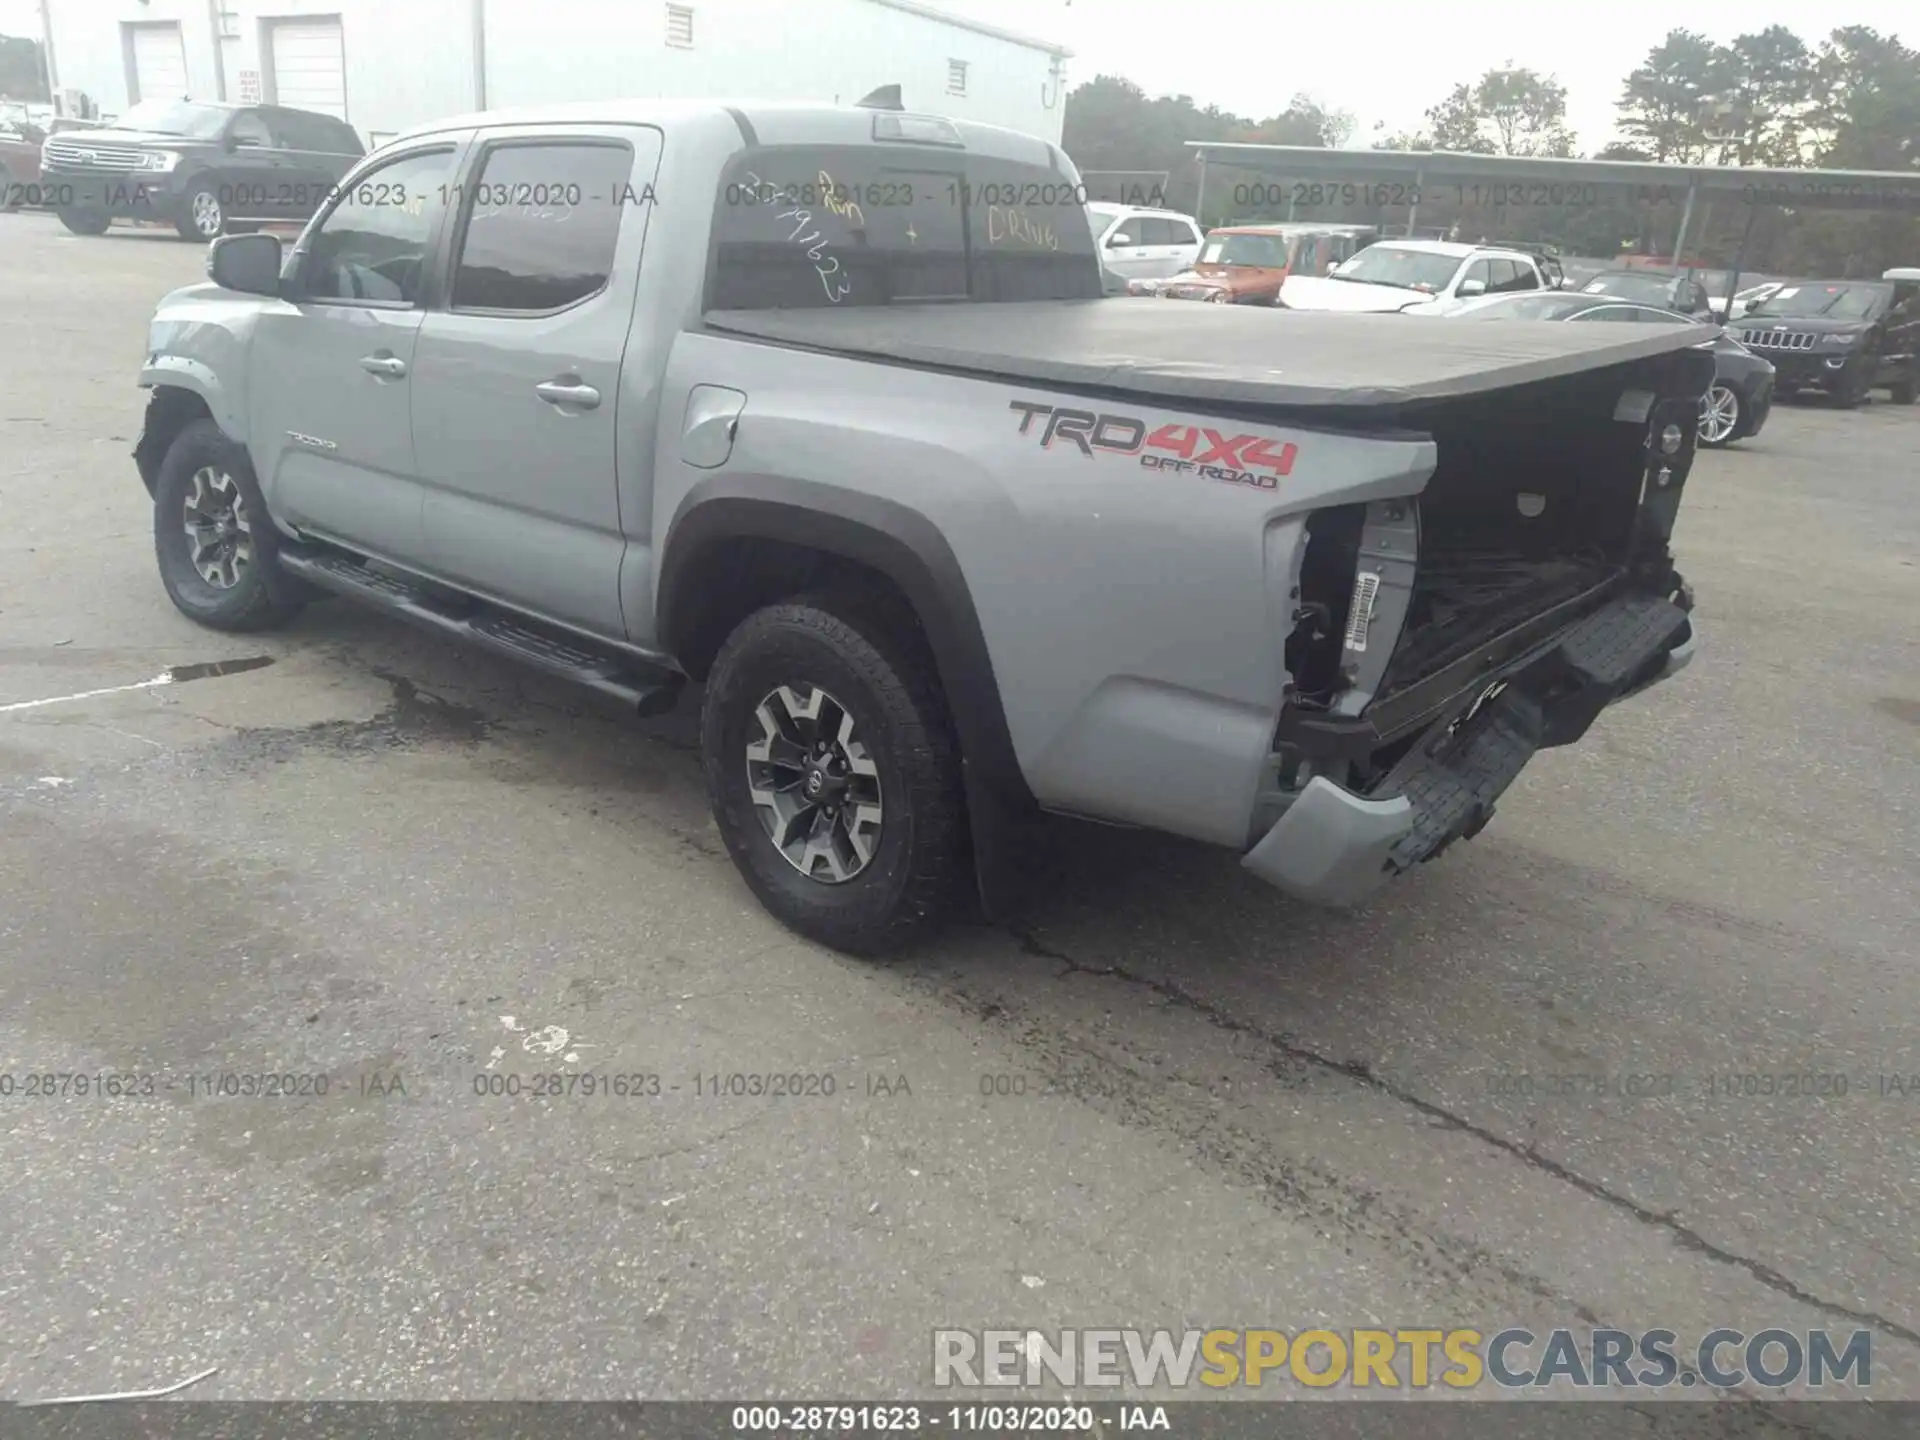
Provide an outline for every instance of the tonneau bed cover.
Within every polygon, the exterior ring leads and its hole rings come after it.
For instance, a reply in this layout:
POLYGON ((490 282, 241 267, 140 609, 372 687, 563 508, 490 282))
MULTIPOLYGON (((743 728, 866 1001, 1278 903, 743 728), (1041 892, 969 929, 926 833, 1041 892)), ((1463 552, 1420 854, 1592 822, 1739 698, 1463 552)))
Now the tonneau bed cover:
POLYGON ((937 368, 999 379, 1211 402, 1351 411, 1405 407, 1490 392, 1701 345, 1713 332, 1701 325, 1612 325, 1517 321, 1494 325, 1456 324, 1392 314, 1343 314, 1111 299, 990 303, 921 303, 857 308, 711 311, 704 319, 715 330, 836 354, 937 368))

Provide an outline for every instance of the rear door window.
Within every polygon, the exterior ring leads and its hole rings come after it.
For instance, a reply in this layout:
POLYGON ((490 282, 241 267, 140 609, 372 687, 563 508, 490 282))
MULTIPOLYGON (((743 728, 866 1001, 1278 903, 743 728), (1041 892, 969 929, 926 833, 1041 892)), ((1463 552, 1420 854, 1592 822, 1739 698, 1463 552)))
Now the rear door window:
POLYGON ((1101 297, 1104 288, 1081 195, 1067 176, 1047 169, 943 151, 875 146, 839 147, 766 147, 744 153, 727 169, 717 200, 706 304, 716 309, 854 307, 939 300, 980 302, 1101 297))
POLYGON ((1178 243, 1173 223, 1162 217, 1143 217, 1136 220, 1137 232, 1135 239, 1137 244, 1149 247, 1169 247, 1178 243))
POLYGON ((619 198, 633 167, 633 149, 619 141, 504 143, 487 152, 471 196, 456 255, 451 300, 452 309, 519 314, 544 314, 570 306, 598 293, 608 283, 624 210, 619 198))

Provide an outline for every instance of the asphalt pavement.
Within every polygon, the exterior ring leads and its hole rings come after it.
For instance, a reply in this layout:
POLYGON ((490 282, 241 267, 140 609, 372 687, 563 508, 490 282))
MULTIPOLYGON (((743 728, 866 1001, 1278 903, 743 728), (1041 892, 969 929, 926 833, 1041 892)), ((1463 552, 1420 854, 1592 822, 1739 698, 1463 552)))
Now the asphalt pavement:
POLYGON ((1354 915, 1309 910, 1261 887, 1227 854, 1146 834, 1060 824, 1048 846, 1057 875, 1018 927, 964 926, 906 964, 860 964, 795 939, 759 911, 706 816, 690 704, 645 725, 546 679, 332 602, 271 637, 222 637, 177 615, 155 577, 148 503, 129 457, 144 401, 133 382, 153 301, 201 274, 201 251, 156 233, 74 239, 43 215, 0 216, 0 1088, 0 1359, 0 1398, 142 1389, 217 1366, 200 1398, 700 1398, 930 1395, 935 1327, 1577 1327, 1871 1331, 1876 1397, 1920 1398, 1920 888, 1914 884, 1920 762, 1920 408, 1782 406, 1760 438, 1698 461, 1675 541, 1698 597, 1703 652, 1683 678, 1607 713, 1583 744, 1537 758, 1487 828, 1354 915), (136 1094, 27 1093, 29 1075, 134 1077, 136 1094), (536 1096, 536 1075, 599 1076, 536 1096), (183 665, 217 673, 132 689, 183 665))

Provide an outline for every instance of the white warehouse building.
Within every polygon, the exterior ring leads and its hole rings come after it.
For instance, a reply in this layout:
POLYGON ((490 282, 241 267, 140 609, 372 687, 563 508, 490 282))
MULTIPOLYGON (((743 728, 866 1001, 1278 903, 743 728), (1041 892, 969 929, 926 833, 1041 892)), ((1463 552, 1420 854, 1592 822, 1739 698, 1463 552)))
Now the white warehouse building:
POLYGON ((881 85, 900 84, 906 109, 997 124, 1060 142, 1063 122, 1067 50, 913 0, 699 0, 577 0, 569 5, 517 0, 44 0, 56 93, 64 113, 113 116, 143 98, 165 97, 276 103, 330 113, 351 123, 371 148, 407 128, 451 114, 529 104, 617 98, 731 98, 852 103, 881 85))

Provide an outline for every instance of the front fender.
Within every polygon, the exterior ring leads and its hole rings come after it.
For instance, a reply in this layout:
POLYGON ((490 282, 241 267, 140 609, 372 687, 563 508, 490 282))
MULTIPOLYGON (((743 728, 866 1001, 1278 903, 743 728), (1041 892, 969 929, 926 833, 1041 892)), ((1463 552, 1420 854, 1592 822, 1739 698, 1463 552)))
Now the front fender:
POLYGON ((183 390, 195 396, 226 433, 242 445, 250 445, 248 393, 250 347, 261 312, 285 302, 238 294, 206 282, 171 293, 161 301, 149 326, 147 353, 137 379, 142 388, 183 390))
POLYGON ((226 433, 244 445, 247 440, 244 403, 223 380, 220 374, 204 361, 177 355, 153 355, 140 371, 137 382, 142 389, 184 391, 196 397, 226 433))

